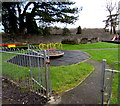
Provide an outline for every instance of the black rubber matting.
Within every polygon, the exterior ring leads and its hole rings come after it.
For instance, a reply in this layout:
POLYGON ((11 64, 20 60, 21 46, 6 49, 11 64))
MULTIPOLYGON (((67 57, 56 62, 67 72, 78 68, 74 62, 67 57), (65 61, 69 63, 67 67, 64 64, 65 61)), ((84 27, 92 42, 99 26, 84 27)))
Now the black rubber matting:
MULTIPOLYGON (((70 65, 78 63, 83 61, 91 57, 85 53, 78 50, 67 50, 63 51, 64 53, 64 55, 59 57, 50 58, 50 66, 59 66, 70 65)), ((8 62, 18 65, 25 67, 30 66, 30 63, 32 67, 42 67, 44 62, 43 63, 43 59, 40 59, 39 57, 39 59, 35 57, 31 57, 19 55, 16 56, 11 59, 6 62, 8 62)))

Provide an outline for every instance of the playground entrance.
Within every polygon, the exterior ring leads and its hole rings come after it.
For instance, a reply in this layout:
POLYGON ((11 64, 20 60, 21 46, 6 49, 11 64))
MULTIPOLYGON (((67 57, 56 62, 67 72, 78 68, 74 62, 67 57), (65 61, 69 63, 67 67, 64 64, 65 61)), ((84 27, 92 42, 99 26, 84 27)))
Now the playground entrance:
MULTIPOLYGON (((112 69, 106 69, 106 61, 107 60, 103 59, 102 64, 102 87, 101 94, 102 104, 101 102, 102 105, 107 104, 111 104, 112 90, 113 82, 114 78, 114 74, 116 73, 120 74, 120 71, 116 70, 115 69, 115 65, 118 65, 119 68, 120 62, 114 62, 112 65, 112 69)), ((116 90, 118 93, 117 98, 118 96, 117 101, 118 105, 120 103, 120 99, 119 101, 120 97, 120 88, 118 87, 120 87, 119 83, 120 84, 119 80, 120 81, 119 77, 118 79, 118 83, 116 86, 116 90)))
POLYGON ((28 49, 23 49, 17 48, 1 47, 0 50, 0 54, 2 54, 2 71, 3 77, 7 77, 11 81, 20 87, 23 88, 30 90, 32 92, 36 93, 45 97, 48 98, 51 96, 51 89, 50 72, 50 67, 49 56, 46 52, 46 50, 41 50, 37 47, 30 45, 28 45, 28 49), (19 64, 18 62, 19 59, 19 64), (27 58, 27 62, 26 60, 27 58))

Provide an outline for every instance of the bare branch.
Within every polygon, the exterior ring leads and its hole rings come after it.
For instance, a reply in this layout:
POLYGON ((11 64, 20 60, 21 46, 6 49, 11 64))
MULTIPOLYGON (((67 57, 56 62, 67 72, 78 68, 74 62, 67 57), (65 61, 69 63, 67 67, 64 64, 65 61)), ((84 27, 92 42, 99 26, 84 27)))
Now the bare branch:
POLYGON ((116 3, 114 3, 114 5, 112 1, 107 1, 106 6, 107 11, 110 13, 111 16, 112 12, 116 7, 116 3))

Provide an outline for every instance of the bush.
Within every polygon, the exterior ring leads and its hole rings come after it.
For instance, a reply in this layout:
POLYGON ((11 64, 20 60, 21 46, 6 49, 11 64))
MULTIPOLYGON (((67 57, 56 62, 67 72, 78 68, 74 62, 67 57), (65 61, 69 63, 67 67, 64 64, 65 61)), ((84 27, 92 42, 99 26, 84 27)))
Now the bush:
POLYGON ((64 44, 80 44, 80 39, 75 38, 73 39, 65 39, 61 42, 64 44))
POLYGON ((68 28, 64 28, 63 31, 62 35, 69 35, 70 34, 70 30, 68 28))
POLYGON ((91 43, 94 43, 99 42, 99 38, 97 36, 96 38, 92 38, 91 41, 91 43))
POLYGON ((77 33, 75 34, 82 34, 82 30, 80 25, 77 29, 77 33))
POLYGON ((43 28, 41 26, 38 30, 39 34, 43 35, 43 28))
POLYGON ((85 44, 88 43, 88 38, 82 38, 80 42, 81 44, 85 44))
POLYGON ((50 35, 51 33, 50 34, 51 28, 49 27, 45 27, 43 30, 43 35, 50 35))

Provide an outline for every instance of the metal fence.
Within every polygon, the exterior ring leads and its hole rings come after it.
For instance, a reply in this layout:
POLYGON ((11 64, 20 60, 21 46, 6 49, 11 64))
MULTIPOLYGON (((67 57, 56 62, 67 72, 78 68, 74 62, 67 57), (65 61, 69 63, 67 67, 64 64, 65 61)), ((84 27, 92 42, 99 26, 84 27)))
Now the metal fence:
POLYGON ((118 71, 114 69, 115 67, 114 68, 115 64, 120 64, 120 62, 114 62, 112 66, 112 69, 106 69, 106 61, 107 60, 103 59, 102 64, 102 88, 101 92, 102 96, 101 95, 102 99, 102 105, 107 104, 109 105, 110 104, 110 100, 112 96, 112 88, 114 76, 115 73, 120 73, 120 71, 118 71))
POLYGON ((26 88, 30 90, 31 91, 46 97, 49 98, 51 94, 51 89, 50 72, 50 67, 49 54, 45 51, 47 50, 40 50, 40 48, 32 45, 28 45, 27 49, 25 48, 16 48, 0 47, 0 51, 2 55, 2 72, 3 76, 8 78, 14 82, 18 85, 23 88, 26 88))

